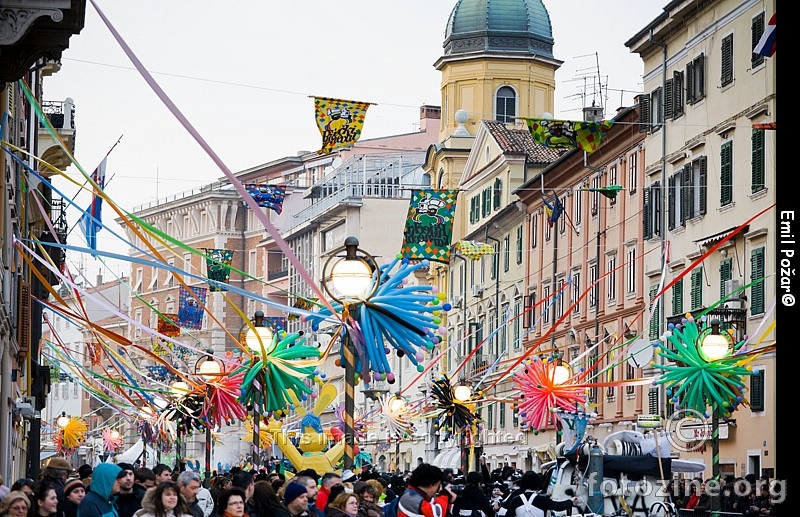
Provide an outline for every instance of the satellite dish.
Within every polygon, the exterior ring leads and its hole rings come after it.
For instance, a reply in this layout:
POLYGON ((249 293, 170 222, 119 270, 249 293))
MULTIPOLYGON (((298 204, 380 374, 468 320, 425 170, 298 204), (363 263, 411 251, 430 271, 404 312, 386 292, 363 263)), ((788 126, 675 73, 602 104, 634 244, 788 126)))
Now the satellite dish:
POLYGON ((632 343, 629 348, 628 364, 634 368, 642 368, 648 365, 653 355, 653 347, 650 341, 645 339, 639 339, 632 343))
POLYGON ((342 165, 342 161, 343 162, 341 157, 338 156, 334 158, 332 162, 332 166, 334 169, 339 167, 342 165))

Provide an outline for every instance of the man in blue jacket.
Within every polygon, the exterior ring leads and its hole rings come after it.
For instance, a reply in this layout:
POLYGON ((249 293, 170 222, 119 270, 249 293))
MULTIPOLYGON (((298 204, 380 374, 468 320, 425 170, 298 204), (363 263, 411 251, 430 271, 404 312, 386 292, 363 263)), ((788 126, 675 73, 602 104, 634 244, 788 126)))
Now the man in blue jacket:
POLYGON ((89 490, 78 508, 78 517, 119 517, 115 503, 116 495, 120 490, 120 484, 118 480, 118 475, 123 471, 120 467, 114 464, 102 463, 94 469, 92 476, 92 480, 89 490))

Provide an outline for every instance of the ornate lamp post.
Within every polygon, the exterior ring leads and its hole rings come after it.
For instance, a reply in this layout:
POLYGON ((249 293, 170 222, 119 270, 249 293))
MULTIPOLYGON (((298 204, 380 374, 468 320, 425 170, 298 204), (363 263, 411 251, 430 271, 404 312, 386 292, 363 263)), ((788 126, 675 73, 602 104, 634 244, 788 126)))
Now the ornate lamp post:
MULTIPOLYGON (((394 396, 389 403, 389 407, 392 413, 398 414, 404 410, 407 404, 406 399, 402 397, 400 392, 398 391, 394 396)), ((395 471, 399 476, 400 458, 400 436, 396 437, 395 456, 395 471)))
MULTIPOLYGON (((223 372, 223 366, 221 362, 214 357, 214 349, 209 349, 206 356, 201 357, 195 365, 195 374, 199 374, 206 382, 205 399, 205 403, 209 405, 208 392, 208 384, 219 377, 223 372)), ((211 471, 211 424, 207 419, 205 423, 205 464, 204 485, 207 489, 210 485, 211 471)))
MULTIPOLYGON (((187 395, 191 391, 191 387, 185 382, 180 380, 172 383, 170 387, 170 391, 172 396, 175 401, 178 401, 187 395)), ((176 468, 180 471, 182 458, 181 455, 181 437, 180 426, 177 431, 176 448, 176 468)))
MULTIPOLYGON (((453 388, 453 396, 456 401, 460 403, 466 403, 472 398, 472 388, 463 381, 453 388)), ((466 445, 466 432, 462 429, 460 433, 461 464, 465 476, 470 469, 470 468, 466 445)))
MULTIPOLYGON (((272 328, 264 324, 264 313, 260 310, 256 310, 253 316, 253 328, 249 328, 244 338, 246 346, 257 355, 266 355, 270 351, 266 349, 272 344, 274 332, 272 328)), ((253 449, 253 461, 254 469, 258 469, 261 457, 260 440, 260 425, 262 416, 259 411, 257 405, 254 405, 253 412, 253 437, 252 441, 253 449)))

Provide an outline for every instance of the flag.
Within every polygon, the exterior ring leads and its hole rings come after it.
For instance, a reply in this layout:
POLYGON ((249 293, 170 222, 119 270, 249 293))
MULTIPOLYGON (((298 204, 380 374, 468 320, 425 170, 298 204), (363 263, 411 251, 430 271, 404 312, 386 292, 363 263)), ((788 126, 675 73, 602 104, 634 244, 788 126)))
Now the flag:
POLYGON ((556 148, 578 148, 590 153, 595 151, 600 145, 602 138, 613 125, 613 121, 606 120, 598 121, 567 121, 548 119, 522 118, 526 123, 534 140, 538 143, 547 147, 556 148))
POLYGON ((545 210, 548 216, 547 220, 550 227, 554 225, 563 212, 564 208, 558 197, 559 196, 553 196, 548 203, 548 199, 543 193, 542 199, 545 206, 545 210))
POLYGON ((619 191, 625 190, 623 186, 617 185, 610 185, 605 187, 598 187, 584 188, 578 189, 583 191, 596 192, 601 194, 609 199, 615 199, 619 191))
POLYGON ((494 254, 494 249, 491 244, 472 241, 458 241, 455 246, 455 249, 465 257, 474 260, 479 260, 483 256, 487 254, 494 254))
MULTIPOLYGON (((79 223, 84 233, 88 247, 93 250, 97 250, 97 233, 102 227, 101 211, 102 205, 102 197, 98 196, 98 191, 94 189, 91 204, 80 218, 79 223)), ((92 179, 101 192, 104 188, 107 156, 105 157, 92 175, 92 179)))
POLYGON ((164 313, 159 315, 159 318, 157 324, 157 332, 167 337, 176 337, 180 335, 180 329, 175 322, 177 321, 178 315, 174 313, 164 313))
POLYGON ((404 232, 404 237, 400 253, 407 259, 426 259, 446 263, 450 261, 450 246, 452 235, 453 220, 458 190, 413 189, 404 232))
POLYGON ((315 97, 315 118, 323 140, 322 147, 317 154, 327 154, 335 149, 352 145, 360 138, 367 110, 371 103, 319 97, 315 97))
POLYGON ((191 292, 185 287, 181 285, 179 296, 179 310, 176 322, 179 327, 197 330, 202 329, 202 324, 207 293, 207 289, 202 287, 190 287, 191 292))
POLYGON ((285 198, 286 185, 280 185, 246 184, 245 186, 248 192, 257 203, 259 207, 265 207, 274 210, 277 214, 281 214, 282 210, 282 205, 285 198))
POLYGON ((753 53, 766 57, 771 57, 775 54, 776 48, 776 12, 774 12, 760 39, 753 50, 753 53))
MULTIPOLYGON (((233 254, 233 250, 219 249, 207 250, 206 258, 207 274, 208 279, 222 283, 228 283, 230 274, 230 267, 233 254)), ((214 283, 209 283, 209 289, 211 292, 222 291, 227 291, 227 288, 214 283)))

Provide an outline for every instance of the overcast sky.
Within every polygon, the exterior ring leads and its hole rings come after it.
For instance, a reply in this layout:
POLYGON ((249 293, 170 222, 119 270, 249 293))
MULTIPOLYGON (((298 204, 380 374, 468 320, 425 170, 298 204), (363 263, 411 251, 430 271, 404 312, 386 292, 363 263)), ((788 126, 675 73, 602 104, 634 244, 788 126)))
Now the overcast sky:
MULTIPOLYGON (((205 0, 96 0, 100 8, 168 95, 233 172, 304 151, 318 150, 322 141, 314 120, 313 95, 374 102, 367 113, 362 139, 416 131, 421 104, 440 105, 440 74, 432 65, 442 54, 444 28, 456 0, 379 0, 295 1, 239 0, 224 2, 205 0)), ((107 194, 126 210, 218 180, 224 175, 181 126, 136 71, 89 2, 84 28, 63 53, 61 71, 44 81, 44 100, 62 100, 70 96, 76 104, 76 158, 89 173, 122 135, 122 139, 107 161, 107 194)), ((598 71, 608 97, 602 101, 610 118, 619 106, 632 104, 633 96, 642 89, 642 61, 623 44, 662 12, 667 0, 545 0, 553 28, 555 57, 565 62, 556 74, 555 116, 580 120, 582 107, 602 100, 595 94, 598 71)), ((105 230, 98 235, 98 247, 125 254, 126 248, 105 230)), ((82 247, 82 233, 74 230, 69 241, 82 247)), ((104 209, 104 224, 113 225, 114 212, 104 209)), ((55 184, 72 196, 78 193, 63 182, 55 184)), ((90 194, 80 193, 77 198, 82 206, 88 204, 90 194)), ((93 279, 97 268, 90 263, 88 276, 93 279)), ((72 166, 67 173, 80 176, 72 166)))

